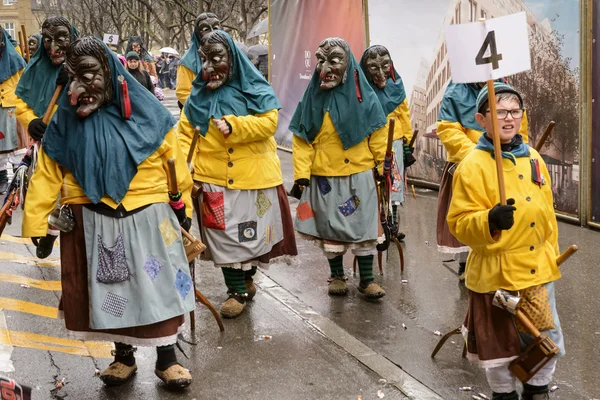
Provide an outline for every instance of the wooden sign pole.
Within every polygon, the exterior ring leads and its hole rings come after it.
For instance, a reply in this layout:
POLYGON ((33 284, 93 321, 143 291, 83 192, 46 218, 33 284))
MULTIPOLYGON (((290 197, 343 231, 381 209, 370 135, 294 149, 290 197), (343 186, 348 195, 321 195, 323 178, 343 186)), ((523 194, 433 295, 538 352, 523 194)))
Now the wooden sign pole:
POLYGON ((501 144, 498 129, 498 125, 496 103, 496 98, 494 85, 494 81, 491 80, 487 82, 488 92, 488 102, 490 110, 490 114, 492 121, 492 136, 494 148, 494 155, 496 164, 500 201, 501 205, 506 205, 506 197, 503 172, 501 144))

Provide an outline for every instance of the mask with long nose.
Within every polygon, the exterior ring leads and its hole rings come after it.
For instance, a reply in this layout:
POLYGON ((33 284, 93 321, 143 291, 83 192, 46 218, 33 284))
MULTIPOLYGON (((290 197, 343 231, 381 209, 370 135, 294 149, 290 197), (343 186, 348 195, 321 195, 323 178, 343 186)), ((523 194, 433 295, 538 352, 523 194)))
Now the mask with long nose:
POLYGON ((71 78, 71 82, 68 93, 71 106, 77 107, 77 113, 79 117, 86 118, 104 104, 110 101, 110 73, 97 58, 89 55, 84 55, 68 60, 67 70, 71 78))
POLYGON ((39 46, 39 42, 38 37, 34 36, 36 35, 31 35, 28 40, 28 47, 30 55, 33 56, 37 50, 39 46))
POLYGON ((207 89, 214 90, 220 87, 230 78, 232 69, 232 61, 229 48, 226 44, 227 40, 216 32, 207 35, 203 38, 202 45, 199 51, 202 59, 202 72, 203 80, 207 82, 207 89))
POLYGON ((61 65, 65 60, 65 54, 71 42, 71 32, 66 26, 62 25, 43 24, 42 29, 42 39, 43 45, 49 57, 54 65, 61 65))
POLYGON ((221 29, 221 23, 219 19, 215 14, 211 13, 202 13, 196 18, 194 29, 194 33, 200 41, 204 35, 212 31, 221 29))
POLYGON ((365 63, 367 68, 367 77, 380 89, 384 89, 386 86, 387 80, 390 76, 391 72, 391 59, 389 54, 380 55, 375 53, 374 57, 368 58, 365 63))
POLYGON ((348 65, 349 54, 342 46, 330 44, 328 40, 325 40, 319 47, 316 53, 316 56, 318 60, 317 69, 320 79, 320 90, 330 90, 343 83, 348 65))

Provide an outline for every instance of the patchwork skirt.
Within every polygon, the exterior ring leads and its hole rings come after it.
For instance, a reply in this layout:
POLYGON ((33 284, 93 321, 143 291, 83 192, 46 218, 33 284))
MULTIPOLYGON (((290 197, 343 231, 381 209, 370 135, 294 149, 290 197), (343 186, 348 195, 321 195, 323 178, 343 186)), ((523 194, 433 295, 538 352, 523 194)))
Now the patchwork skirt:
POLYGON ((403 139, 394 140, 392 147, 394 154, 392 169, 394 180, 391 190, 391 201, 393 205, 401 205, 405 200, 405 187, 406 189, 404 162, 404 152, 403 139))
POLYGON ((470 249, 455 238, 450 231, 447 221, 447 216, 452 199, 452 193, 453 173, 457 164, 447 162, 444 168, 440 184, 437 208, 437 237, 438 251, 442 253, 453 254, 468 253, 470 249))
POLYGON ((368 170, 354 175, 334 177, 311 176, 310 185, 304 189, 296 212, 295 229, 302 237, 313 242, 317 246, 328 252, 339 253, 349 249, 375 247, 377 243, 383 240, 380 230, 378 207, 377 190, 372 170, 368 170))
POLYGON ((70 337, 79 340, 105 340, 145 346, 162 346, 175 343, 180 329, 184 323, 184 315, 195 309, 195 295, 177 218, 167 203, 157 203, 124 218, 114 218, 94 212, 81 205, 70 205, 76 221, 76 228, 68 233, 61 232, 62 299, 59 308, 64 319, 70 337))
POLYGON ((19 146, 17 128, 17 121, 14 107, 8 108, 0 107, 0 152, 8 152, 18 148, 19 146))
POLYGON ((207 248, 202 257, 213 261, 216 267, 249 270, 254 266, 265 266, 272 262, 280 262, 292 263, 297 253, 296 245, 290 209, 286 193, 283 185, 259 190, 235 190, 209 183, 201 183, 201 193, 195 206, 201 228, 202 240, 207 248))
MULTIPOLYGON (((462 328, 462 332, 467 344, 467 355, 468 359, 477 363, 483 368, 493 368, 505 366, 518 357, 527 346, 534 342, 534 338, 526 329, 516 322, 511 313, 493 305, 494 293, 478 293, 468 290, 468 311, 462 328)), ((559 357, 565 354, 564 339, 556 307, 554 282, 527 289, 519 294, 523 299, 522 311, 526 314, 540 332, 545 334, 560 348, 559 357)))

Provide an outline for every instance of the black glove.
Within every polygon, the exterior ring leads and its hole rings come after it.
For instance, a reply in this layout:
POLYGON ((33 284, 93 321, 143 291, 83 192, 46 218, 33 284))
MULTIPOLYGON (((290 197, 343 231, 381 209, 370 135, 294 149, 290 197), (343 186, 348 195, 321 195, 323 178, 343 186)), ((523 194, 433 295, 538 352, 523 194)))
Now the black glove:
POLYGON ((498 204, 493 207, 489 212, 488 217, 488 221, 490 232, 498 231, 503 230, 509 230, 514 224, 514 212, 517 209, 514 207, 515 201, 513 198, 507 200, 507 205, 502 205, 498 204))
POLYGON ((310 180, 305 178, 303 178, 297 180, 292 188, 288 194, 288 196, 293 197, 299 200, 301 198, 302 192, 301 186, 304 187, 310 186, 310 180))
POLYGON ((59 86, 65 86, 68 84, 69 78, 68 74, 64 68, 61 65, 59 74, 56 80, 56 85, 59 86))
POLYGON ((44 134, 47 127, 47 123, 46 125, 41 118, 36 118, 30 122, 28 129, 30 136, 36 141, 37 141, 41 140, 44 134))
POLYGON ((413 155, 414 148, 412 148, 406 143, 403 144, 404 156, 404 167, 405 169, 409 167, 415 163, 416 161, 415 157, 413 155))
POLYGON ((52 252, 54 245, 54 243, 57 238, 58 237, 50 234, 45 235, 47 236, 41 237, 32 237, 32 241, 36 247, 36 256, 41 259, 47 258, 52 252))
POLYGON ((186 209, 185 204, 183 207, 177 210, 178 209, 173 209, 174 212, 177 218, 180 225, 180 226, 184 227, 184 225, 187 221, 186 220, 188 219, 186 215, 186 209))
POLYGON ((182 108, 183 110, 184 104, 182 104, 179 100, 177 103, 180 110, 181 112, 182 108))
POLYGON ((192 219, 187 217, 186 217, 185 221, 179 225, 183 228, 183 229, 189 233, 191 229, 192 223, 192 219))

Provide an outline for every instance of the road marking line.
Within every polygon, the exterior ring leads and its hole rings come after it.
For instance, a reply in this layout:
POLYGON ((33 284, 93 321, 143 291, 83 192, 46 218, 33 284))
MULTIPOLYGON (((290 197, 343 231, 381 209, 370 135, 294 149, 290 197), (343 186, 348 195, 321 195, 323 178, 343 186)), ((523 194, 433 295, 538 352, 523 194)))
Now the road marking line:
POLYGON ((11 356, 13 348, 7 329, 6 320, 1 307, 0 310, 0 372, 14 372, 15 370, 13 364, 11 360, 11 356), (3 333, 4 330, 7 333, 3 333))
POLYGON ((0 261, 6 261, 19 263, 24 264, 31 264, 42 267, 60 267, 60 258, 48 258, 43 260, 33 256, 25 256, 9 252, 0 251, 0 261))
POLYGON ((23 276, 3 273, 0 273, 0 282, 16 283, 18 284, 27 285, 33 288, 44 290, 55 291, 61 291, 61 281, 51 281, 41 280, 29 278, 23 276))
POLYGON ((17 347, 44 350, 58 352, 86 357, 103 358, 111 359, 112 343, 106 342, 90 342, 59 338, 37 334, 0 329, 0 345, 5 344, 2 340, 8 340, 7 343, 12 343, 12 346, 17 347))
POLYGON ((4 298, 0 297, 0 309, 2 309, 21 312, 40 316, 48 318, 56 319, 58 312, 57 308, 43 305, 35 303, 24 301, 8 298, 4 298))
MULTIPOLYGON (((17 237, 4 233, 0 238, 0 240, 19 244, 33 245, 33 244, 30 238, 25 238, 17 237)), ((58 246, 59 244, 58 239, 54 244, 54 246, 58 246)))

